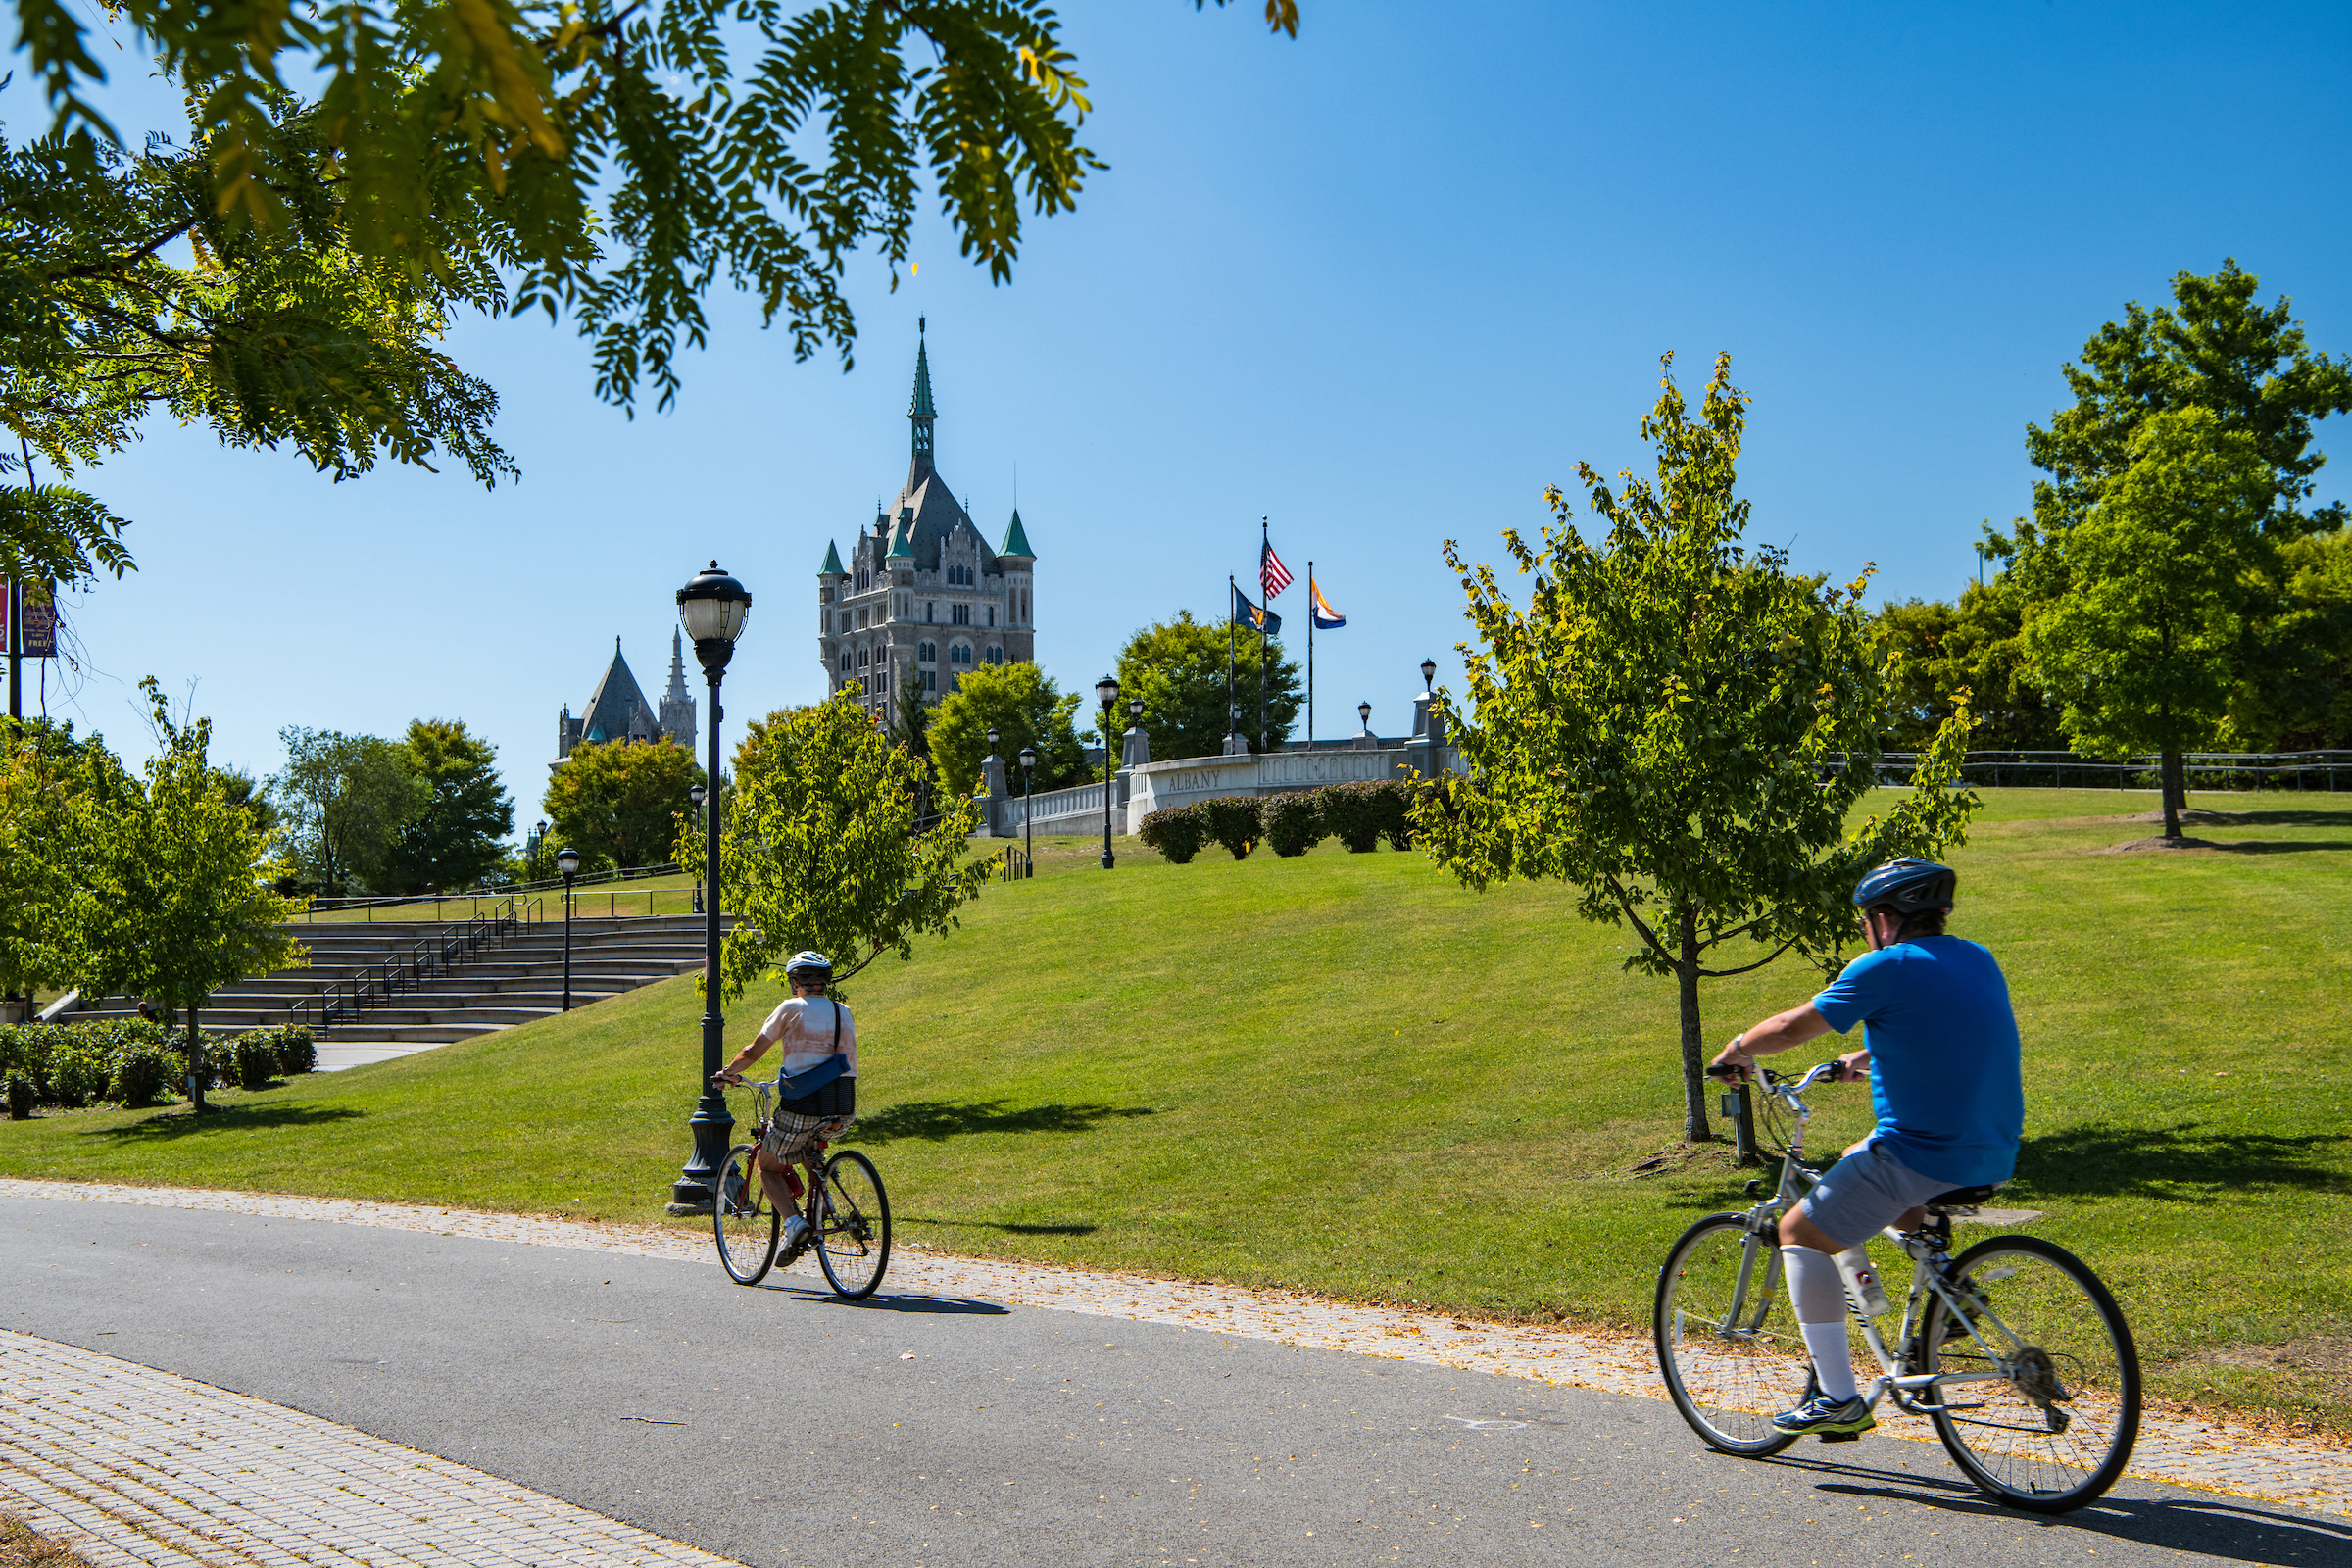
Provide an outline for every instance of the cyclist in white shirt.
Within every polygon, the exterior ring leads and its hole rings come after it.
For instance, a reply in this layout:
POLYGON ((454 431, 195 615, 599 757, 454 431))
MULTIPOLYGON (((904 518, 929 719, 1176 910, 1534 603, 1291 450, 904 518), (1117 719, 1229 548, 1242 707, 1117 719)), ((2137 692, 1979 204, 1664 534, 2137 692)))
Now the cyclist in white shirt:
MULTIPOLYGON (((788 1192, 796 1204, 804 1191, 795 1163, 815 1164, 824 1144, 845 1132, 855 1121, 856 1029, 850 1009, 824 995, 834 972, 830 959, 820 953, 802 952, 786 962, 786 975, 793 993, 773 1010, 756 1037, 716 1076, 716 1081, 739 1086, 743 1070, 780 1043, 784 1049, 777 1103, 757 1155, 762 1186, 773 1200, 788 1192)), ((806 1246, 810 1227, 801 1214, 789 1212, 784 1233, 784 1260, 789 1261, 806 1246)))

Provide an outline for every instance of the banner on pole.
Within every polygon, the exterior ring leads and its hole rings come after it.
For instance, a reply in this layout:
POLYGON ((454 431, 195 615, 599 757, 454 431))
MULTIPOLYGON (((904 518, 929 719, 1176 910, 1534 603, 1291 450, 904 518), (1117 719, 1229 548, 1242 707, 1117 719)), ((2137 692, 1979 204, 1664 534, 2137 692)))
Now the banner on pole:
POLYGON ((28 658, 56 658, 56 616, 52 591, 39 585, 20 584, 15 588, 20 600, 22 653, 28 658))

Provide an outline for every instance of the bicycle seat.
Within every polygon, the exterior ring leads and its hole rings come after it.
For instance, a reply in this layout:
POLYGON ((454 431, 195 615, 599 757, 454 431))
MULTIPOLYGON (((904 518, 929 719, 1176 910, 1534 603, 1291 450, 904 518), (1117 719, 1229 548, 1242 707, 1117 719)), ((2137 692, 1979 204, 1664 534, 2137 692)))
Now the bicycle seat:
POLYGON ((1987 1185, 1969 1186, 1948 1191, 1929 1200, 1923 1206, 1929 1213, 1975 1208, 1993 1196, 2007 1184, 2003 1182, 1987 1185))

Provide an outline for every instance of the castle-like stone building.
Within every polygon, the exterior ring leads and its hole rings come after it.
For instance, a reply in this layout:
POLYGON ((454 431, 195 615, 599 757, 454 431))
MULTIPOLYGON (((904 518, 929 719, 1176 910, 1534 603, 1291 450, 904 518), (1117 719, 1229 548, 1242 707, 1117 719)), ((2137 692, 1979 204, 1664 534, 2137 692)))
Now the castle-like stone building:
POLYGON ((818 573, 819 652, 832 693, 857 683, 868 710, 884 717, 909 682, 932 704, 955 688, 960 674, 978 665, 1034 661, 1033 553, 1016 508, 1000 545, 992 549, 936 469, 934 459, 935 411, 925 343, 919 341, 910 416, 913 448, 906 481, 896 498, 856 540, 847 563, 831 542, 818 573))
POLYGON ((697 707, 684 682, 681 634, 674 630, 669 684, 658 710, 648 704, 621 653, 618 635, 611 663, 592 693, 581 716, 573 717, 566 704, 559 718, 558 756, 549 763, 552 771, 581 743, 643 742, 666 738, 692 751, 696 745, 697 707))

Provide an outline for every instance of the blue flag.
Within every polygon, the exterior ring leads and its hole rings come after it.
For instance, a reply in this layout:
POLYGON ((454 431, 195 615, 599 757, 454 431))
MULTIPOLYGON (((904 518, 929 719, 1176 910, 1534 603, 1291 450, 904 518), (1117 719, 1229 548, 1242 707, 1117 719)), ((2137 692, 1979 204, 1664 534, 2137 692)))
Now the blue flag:
POLYGON ((1268 636, 1280 636, 1282 623, 1279 615, 1254 604, 1240 592, 1238 585, 1231 585, 1232 600, 1231 619, 1237 625, 1262 631, 1268 636))

